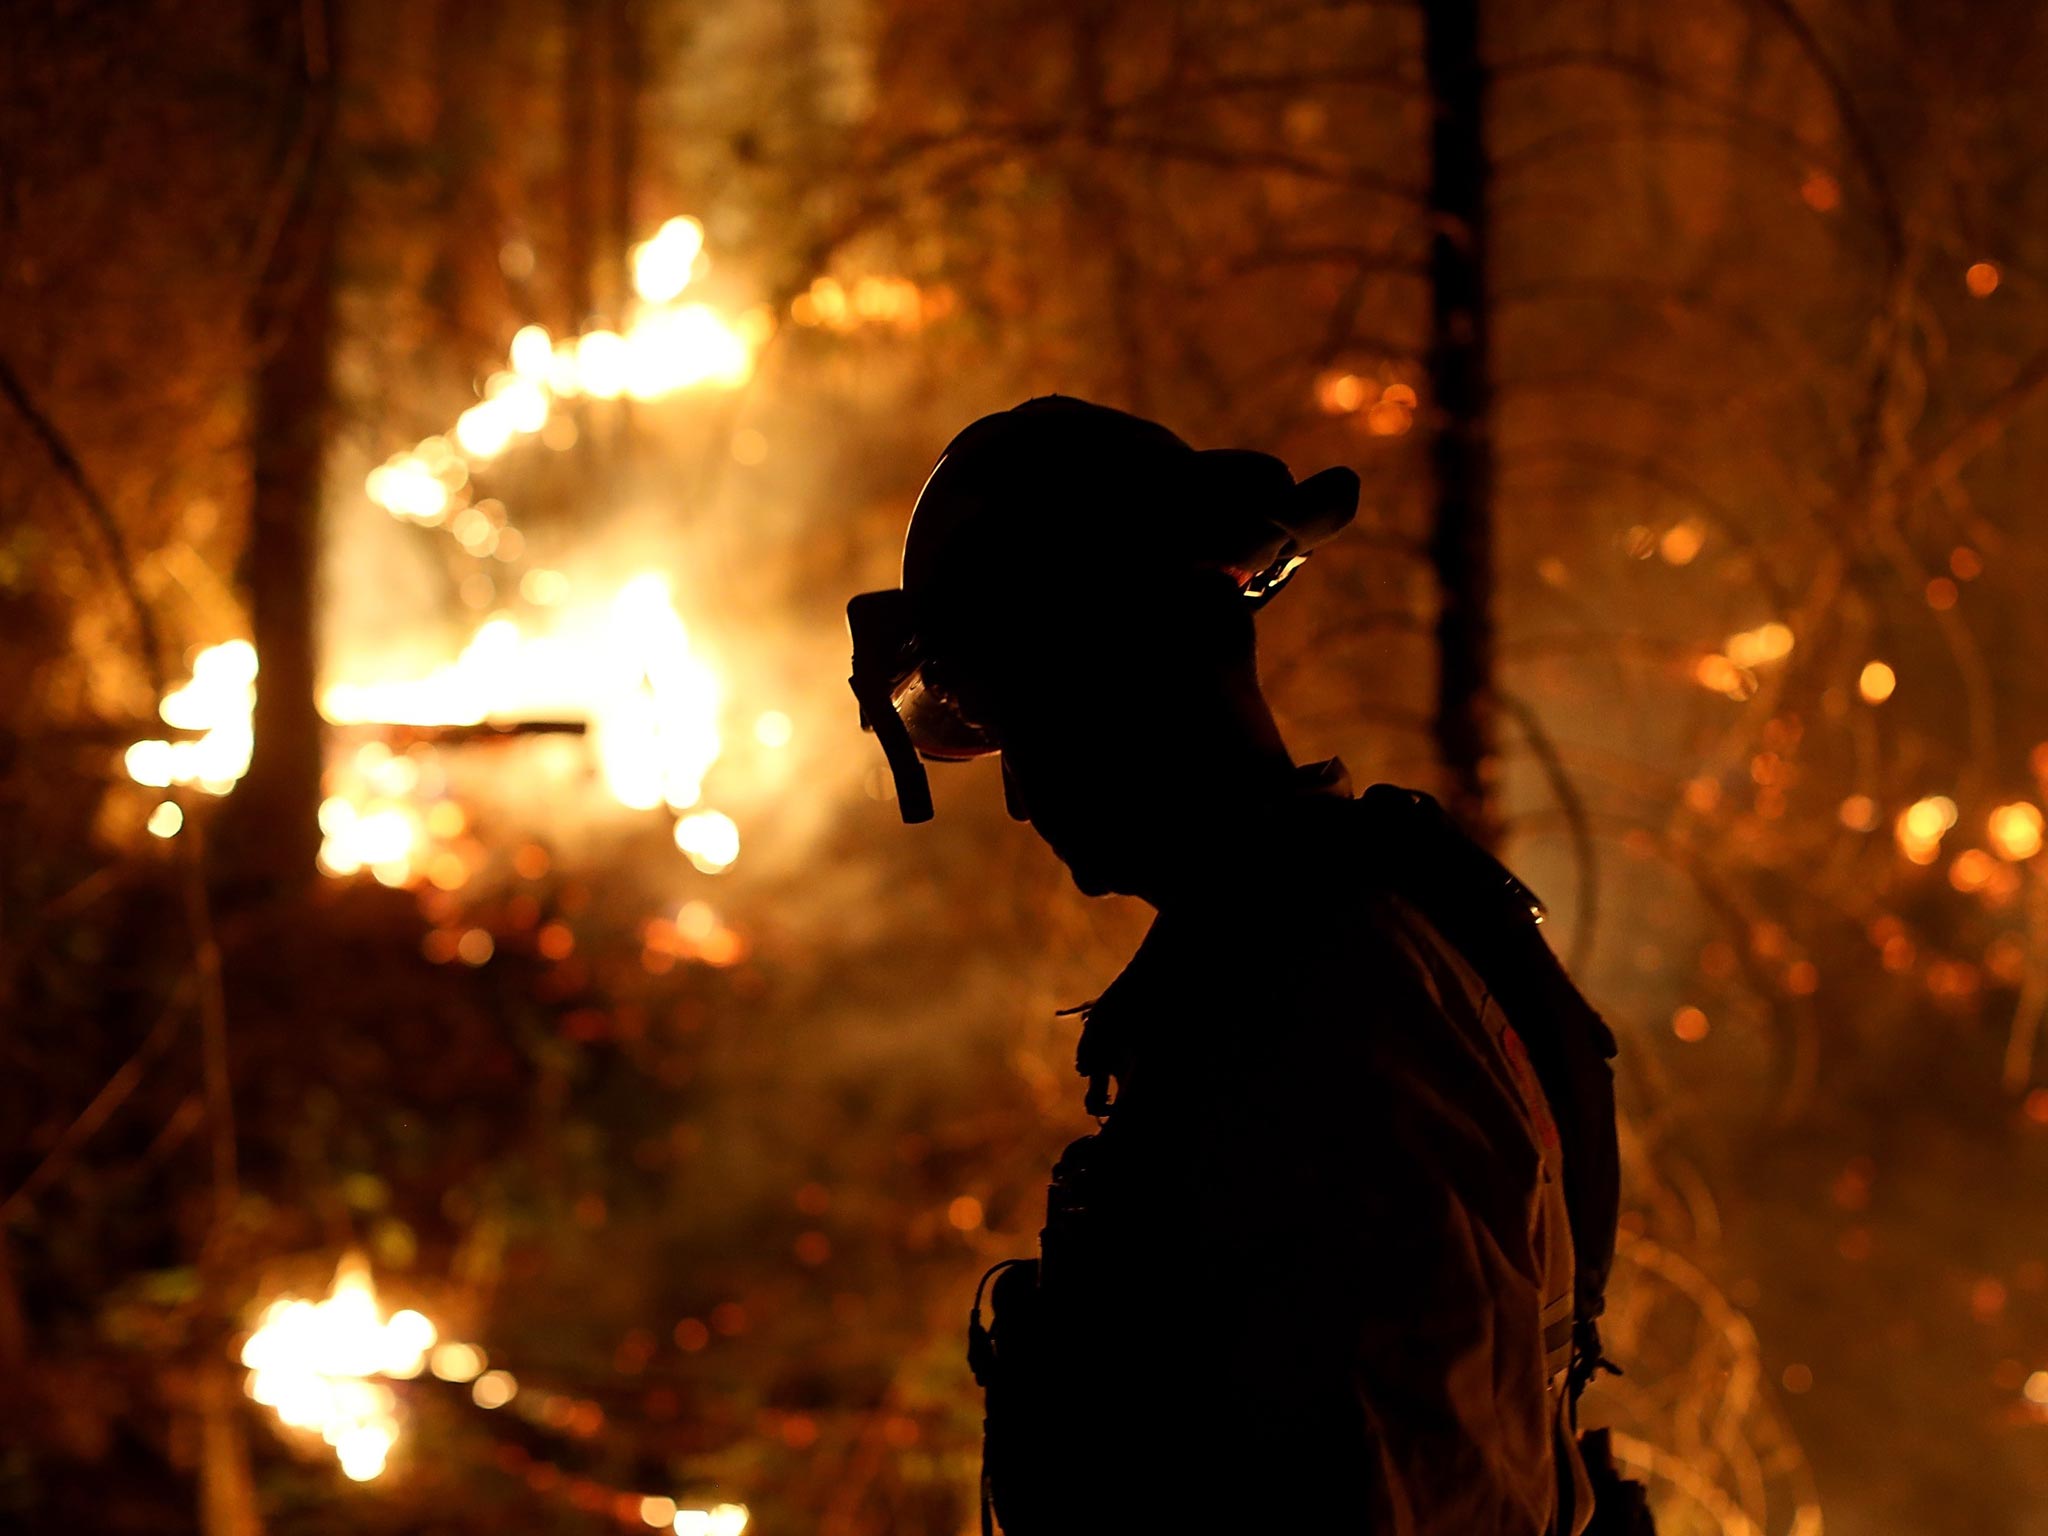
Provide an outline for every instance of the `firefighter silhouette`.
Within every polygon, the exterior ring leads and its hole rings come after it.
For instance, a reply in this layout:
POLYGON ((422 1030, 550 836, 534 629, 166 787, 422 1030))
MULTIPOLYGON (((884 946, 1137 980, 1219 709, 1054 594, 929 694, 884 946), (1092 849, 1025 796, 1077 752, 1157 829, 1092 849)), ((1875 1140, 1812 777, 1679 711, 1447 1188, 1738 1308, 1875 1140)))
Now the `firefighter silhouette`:
POLYGON ((906 539, 901 587, 852 599, 853 689, 888 758, 906 822, 932 817, 924 763, 999 754, 1006 796, 1090 894, 1132 894, 1158 911, 1145 943, 1087 1012, 1077 1062, 1102 1130, 1071 1145, 1054 1171, 1040 1256, 996 1266, 975 1296, 968 1353, 987 1397, 982 1519, 1016 1536, 1265 1530, 1518 1536, 1585 1530, 1595 1511, 1587 1464, 1600 1473, 1599 1528, 1643 1529, 1640 1489, 1613 1476, 1603 1442, 1576 1443, 1576 1399, 1601 1362, 1597 1330, 1619 1205, 1609 1034, 1547 949, 1534 896, 1420 793, 1382 784, 1354 797, 1341 763, 1295 764, 1259 688, 1252 616, 1356 513, 1359 479, 1340 467, 1297 481, 1279 458, 1246 450, 1197 451, 1162 426, 1079 400, 1049 396, 979 420, 955 437, 919 496, 906 539))

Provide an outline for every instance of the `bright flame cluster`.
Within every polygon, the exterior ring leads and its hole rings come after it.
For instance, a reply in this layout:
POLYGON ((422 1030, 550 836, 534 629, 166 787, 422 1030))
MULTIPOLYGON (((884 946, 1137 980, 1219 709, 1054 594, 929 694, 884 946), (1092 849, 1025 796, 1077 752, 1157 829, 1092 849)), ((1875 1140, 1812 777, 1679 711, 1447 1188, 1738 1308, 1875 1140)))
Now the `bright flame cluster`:
POLYGON ((401 1428, 394 1394, 381 1378, 410 1379, 419 1375, 437 1338, 435 1326, 422 1314, 408 1309, 384 1316, 368 1269, 359 1255, 349 1254, 340 1262, 329 1295, 322 1301, 288 1298, 272 1302, 241 1350, 240 1362, 250 1370, 245 1387, 252 1399, 273 1409, 286 1426, 318 1434, 333 1449, 344 1474, 356 1481, 368 1481, 382 1474, 401 1428))
POLYGON ((637 304, 624 331, 596 327, 572 338, 554 338, 542 325, 526 324, 511 339, 506 368, 488 376, 479 401, 462 412, 447 435, 430 436, 370 471, 364 486, 371 500, 398 518, 436 527, 459 511, 472 468, 496 459, 517 441, 538 433, 553 447, 573 443, 574 432, 547 432, 556 403, 581 397, 649 401, 694 388, 735 389, 751 376, 756 352, 773 331, 773 314, 761 306, 732 317, 703 302, 677 302, 704 265, 702 227, 695 219, 673 218, 631 252, 637 304))
MULTIPOLYGON (((481 627, 453 662, 409 679, 333 684, 322 693, 321 711, 330 722, 463 726, 498 719, 565 717, 587 719, 603 782, 614 799, 629 809, 691 811, 702 798, 702 780, 723 750, 718 724, 723 692, 707 661, 695 654, 665 578, 651 572, 632 578, 602 606, 568 609, 552 633, 529 633, 510 617, 498 616, 481 627)), ((424 838, 421 821, 399 787, 374 803, 332 799, 323 809, 323 867, 338 875, 369 867, 390 883, 401 883, 424 838)), ((739 830, 722 812, 706 811, 682 818, 675 831, 678 845, 700 869, 717 873, 739 856, 739 830)))
MULTIPOLYGON (((334 725, 463 726, 498 720, 553 718, 586 720, 603 783, 617 803, 638 811, 665 806, 680 817, 673 830, 677 846, 701 872, 722 873, 740 854, 739 828, 724 812, 698 809, 705 776, 720 756, 723 689, 707 660, 695 653, 664 576, 644 572, 599 604, 563 606, 549 632, 531 632, 505 614, 484 623, 454 661, 407 678, 330 684, 320 696, 320 712, 334 725)), ((346 792, 329 795, 320 808, 322 870, 338 877, 369 870, 387 885, 409 885, 420 872, 432 845, 463 833, 464 814, 452 800, 423 804, 418 761, 372 741, 355 754, 346 792)), ((231 641, 199 653, 191 681, 165 697, 161 709, 167 723, 204 732, 196 741, 138 741, 124 756, 129 777, 145 787, 194 784, 213 794, 227 794, 249 765, 257 656, 247 641, 231 641)), ((769 747, 784 747, 792 735, 787 717, 771 711, 755 723, 756 738, 769 747)), ((149 831, 167 839, 181 830, 184 813, 168 800, 149 816, 149 831)), ((433 876, 444 887, 467 878, 452 867, 433 876)))
MULTIPOLYGON (((489 1368, 485 1351, 471 1344, 438 1341, 433 1323, 416 1310, 382 1313, 372 1278, 360 1253, 343 1256, 326 1299, 279 1298, 267 1307, 239 1354, 249 1373, 244 1388, 254 1400, 273 1409, 286 1427, 318 1435, 332 1448, 345 1475, 358 1482, 372 1481, 385 1471, 401 1430, 396 1397, 387 1380, 413 1380, 429 1369, 440 1381, 469 1386, 473 1402, 490 1411, 523 1398, 510 1372, 489 1368)), ((640 1517, 649 1527, 671 1529, 679 1536, 743 1536, 750 1513, 741 1503, 719 1503, 706 1508, 684 1507, 668 1496, 648 1495, 639 1500, 640 1517)))
MULTIPOLYGON (((164 696, 158 711, 166 725, 202 733, 195 739, 174 741, 151 739, 135 742, 124 754, 124 765, 131 780, 147 787, 195 786, 213 795, 225 795, 248 769, 253 747, 252 719, 258 661, 253 645, 244 640, 233 640, 201 650, 194 659, 190 681, 164 696)), ((181 816, 152 818, 152 830, 168 822, 170 829, 157 835, 171 836, 182 822, 181 816)))

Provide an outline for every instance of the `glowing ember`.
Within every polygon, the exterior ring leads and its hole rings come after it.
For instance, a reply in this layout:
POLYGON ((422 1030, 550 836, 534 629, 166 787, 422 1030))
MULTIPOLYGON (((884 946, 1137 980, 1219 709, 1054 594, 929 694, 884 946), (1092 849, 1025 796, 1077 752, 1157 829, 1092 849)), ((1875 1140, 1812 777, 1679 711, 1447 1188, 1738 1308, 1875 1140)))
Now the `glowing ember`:
POLYGON ((1705 525, 1696 519, 1686 519, 1667 529, 1658 540, 1657 551, 1660 557, 1672 566, 1685 566, 1695 559, 1704 546, 1706 535, 1705 525))
POLYGON ((504 1406, 517 1395, 518 1385, 516 1378, 509 1372, 499 1369, 491 1369, 477 1377, 472 1386, 472 1400, 480 1407, 491 1410, 504 1406))
POLYGON ((441 1380, 459 1384, 472 1381, 486 1369, 487 1358, 482 1350, 469 1344, 451 1342, 438 1345, 433 1349, 429 1358, 429 1365, 433 1375, 441 1380))
POLYGON ((1752 667, 1780 660, 1789 655, 1794 646, 1794 634, 1788 626, 1773 620, 1754 629, 1730 635, 1723 648, 1727 659, 1738 667, 1752 667))
POLYGON ((1361 409, 1368 401, 1368 384, 1356 375, 1348 372, 1327 373, 1317 384, 1317 401, 1327 413, 1335 415, 1349 414, 1361 409))
POLYGON ((790 315, 798 324, 848 332, 860 327, 887 327, 909 332, 950 312, 955 298, 949 289, 925 290, 907 278, 870 275, 857 279, 850 287, 829 276, 821 276, 791 302, 790 315))
POLYGON ((2016 862, 2032 858, 2042 850, 2044 837, 2044 818, 2040 808, 2023 801, 1999 806, 1992 811, 1988 819, 1988 831, 1993 850, 2003 859, 2016 862))
POLYGON ((274 1409, 285 1426, 318 1434, 333 1449, 345 1475, 364 1482, 381 1475, 399 1434, 395 1394, 378 1378, 411 1379, 419 1374, 437 1337, 433 1324, 417 1311, 403 1310, 384 1317, 368 1269, 358 1254, 343 1257, 326 1300, 283 1299, 271 1303, 241 1351, 241 1363, 250 1369, 246 1390, 254 1400, 274 1409))
POLYGON ((1946 796, 1930 796, 1917 801, 1901 813, 1894 824, 1895 836, 1902 853, 1913 863, 1924 865, 1933 863, 1939 855, 1941 840, 1956 823, 1958 814, 1956 804, 1946 796))
POLYGON ((1728 657, 1717 652, 1701 657, 1693 669, 1694 679, 1703 687, 1735 700, 1746 699, 1755 693, 1757 684, 1754 673, 1746 668, 1739 666, 1728 657))

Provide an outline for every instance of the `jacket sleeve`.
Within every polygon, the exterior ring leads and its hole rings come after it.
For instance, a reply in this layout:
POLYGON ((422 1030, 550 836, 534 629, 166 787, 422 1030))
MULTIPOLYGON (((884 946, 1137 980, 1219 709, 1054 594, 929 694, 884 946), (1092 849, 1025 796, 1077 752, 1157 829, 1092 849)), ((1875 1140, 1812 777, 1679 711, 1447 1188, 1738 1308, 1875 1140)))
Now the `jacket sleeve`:
POLYGON ((1301 1065, 1255 1134, 1268 1167, 1241 1190, 1259 1205, 1235 1216, 1272 1259, 1249 1264, 1264 1359, 1243 1361, 1274 1460, 1279 1501, 1343 1518, 1309 1527, 1401 1536, 1544 1536, 1554 1515, 1556 1474, 1540 1320, 1543 1282, 1536 1229, 1542 1162, 1534 1133, 1486 1028, 1484 999, 1467 994, 1397 922, 1379 925, 1335 966, 1302 970, 1292 1014, 1309 1032, 1292 1054, 1301 1065))

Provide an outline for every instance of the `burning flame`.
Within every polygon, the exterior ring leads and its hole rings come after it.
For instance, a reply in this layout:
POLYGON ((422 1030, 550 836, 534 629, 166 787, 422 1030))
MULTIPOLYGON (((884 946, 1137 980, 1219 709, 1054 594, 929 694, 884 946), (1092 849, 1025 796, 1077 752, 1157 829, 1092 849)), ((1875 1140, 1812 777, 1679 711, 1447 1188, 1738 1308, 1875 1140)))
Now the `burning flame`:
POLYGON ((361 1255, 350 1253, 341 1260, 327 1298, 318 1302, 286 1297, 270 1304, 240 1353, 241 1363, 250 1369, 245 1388, 254 1400, 272 1408, 287 1427, 317 1433, 333 1450, 344 1473, 355 1481, 371 1481, 383 1472, 401 1429, 394 1392, 381 1378, 406 1380, 418 1376, 438 1335, 425 1315, 405 1309, 384 1317, 370 1275, 361 1255))
MULTIPOLYGON (((253 747, 252 718, 258 661, 254 648, 245 640, 233 640, 201 650, 194 659, 191 680, 164 696, 158 712, 167 725, 202 732, 195 740, 147 739, 128 747, 123 763, 132 781, 147 786, 194 785, 210 794, 225 795, 248 769, 253 747)), ((173 835, 175 827, 158 835, 173 835)))
MULTIPOLYGON (((558 402, 577 399, 652 401, 697 388, 736 389, 751 377, 756 352, 774 331, 773 315, 759 307, 732 317, 703 302, 677 302, 705 264, 702 226, 686 216, 671 219, 632 251, 633 278, 638 301, 623 332, 598 327, 559 341, 538 324, 523 325, 514 336, 508 352, 509 369, 490 374, 479 401, 462 412, 447 435, 430 436, 369 472, 364 485, 371 500, 397 518, 436 527, 459 512, 473 466, 494 461, 520 439, 543 433, 558 402)), ((575 441, 570 432, 542 439, 558 447, 575 441)))
MULTIPOLYGON (((284 1297, 270 1303, 240 1352, 249 1397, 275 1411, 284 1426, 318 1435, 332 1448, 344 1474, 356 1482, 370 1482, 384 1473, 403 1426, 390 1380, 413 1380, 429 1369, 441 1381, 470 1387, 470 1400, 488 1412, 547 1393, 521 1395, 516 1378, 503 1369, 489 1369, 485 1351, 471 1344, 438 1341, 435 1325, 417 1310, 382 1314, 372 1278, 360 1253, 343 1256, 325 1300, 284 1297)), ((697 1508, 681 1506, 673 1497, 651 1494, 638 1497, 638 1510, 644 1523, 686 1536, 742 1536, 751 1515, 745 1505, 728 1502, 697 1508)))
MULTIPOLYGON (((460 726, 496 721, 563 719, 586 721, 604 786, 614 801, 630 809, 691 812, 701 801, 703 779, 720 755, 723 688, 708 662, 695 653, 664 576, 646 572, 628 581, 603 603, 560 607, 544 632, 502 614, 485 623, 452 662, 407 678, 331 683, 319 699, 323 717, 339 725, 460 726)), ((408 884, 416 877, 433 842, 463 831, 462 811, 450 802, 423 804, 419 763, 374 741, 357 750, 346 771, 347 789, 322 804, 320 868, 337 877, 368 870, 389 885, 408 884)), ((212 794, 226 794, 248 768, 257 653, 243 640, 201 651, 190 682, 166 696, 161 709, 167 723, 204 732, 196 741, 138 741, 125 754, 128 775, 142 785, 194 784, 212 794)), ((676 844, 701 871, 720 872, 739 856, 739 832, 729 816, 702 810, 676 824, 676 844)), ((183 817, 173 806, 152 816, 149 829, 160 837, 175 836, 183 817)), ((766 728, 769 740, 787 742, 787 720, 776 715, 766 728)))
MULTIPOLYGON (((408 679, 330 685, 320 699, 323 716, 337 724, 475 725, 491 720, 558 718, 587 719, 603 782, 614 800, 630 809, 688 811, 701 800, 703 778, 720 755, 722 688, 708 664, 693 651, 664 577, 649 572, 629 580, 605 605, 564 611, 551 633, 528 632, 507 615, 487 621, 453 662, 408 679)), ((340 796, 324 805, 322 867, 337 875, 369 867, 388 883, 403 883, 425 838, 421 815, 404 800, 413 785, 397 782, 359 803, 340 796)), ((724 816, 709 812, 723 825, 703 849, 678 840, 700 868, 723 868, 738 856, 738 831, 724 816)))
MULTIPOLYGON (((704 777, 720 755, 720 680, 692 647, 665 580, 654 573, 634 577, 601 604, 567 604, 569 580, 556 570, 528 569, 517 585, 524 599, 548 613, 542 625, 499 614, 482 625, 454 661, 404 677, 332 680, 318 700, 324 718, 338 725, 448 727, 553 719, 585 721, 605 789, 618 804, 641 812, 664 806, 678 815, 674 841, 699 870, 717 874, 739 856, 739 830, 724 813, 698 809, 704 777)), ((478 399, 449 426, 370 470, 364 486, 371 500, 401 520, 445 529, 471 556, 517 562, 526 543, 499 500, 475 497, 474 475, 532 434, 558 449, 576 440, 573 421, 550 422, 559 403, 583 397, 648 401, 699 388, 733 389, 746 382, 776 320, 764 307, 732 316, 683 296, 706 265, 702 225, 678 216, 631 251, 636 301, 621 331, 594 329, 560 340, 536 323, 520 327, 510 342, 506 368, 490 374, 478 399)), ((341 766, 321 811, 321 869, 340 877, 367 870, 389 885, 411 884, 421 875, 450 890, 468 878, 462 851, 434 845, 461 832, 462 811, 421 780, 422 770, 438 778, 429 748, 401 758, 374 741, 341 766), (432 824, 453 815, 452 831, 432 824)), ((199 653, 189 682, 162 700, 163 719, 198 739, 137 741, 125 755, 128 776, 144 786, 194 785, 211 794, 226 794, 249 767, 257 656, 239 639, 199 653)), ((811 296, 840 318, 901 321, 922 313, 919 289, 900 280, 864 279, 849 291, 828 280, 811 296)), ((788 718, 772 710, 755 722, 756 739, 772 750, 790 740, 788 718)), ((150 816, 150 833, 173 838, 183 826, 184 809, 168 799, 150 816)))

